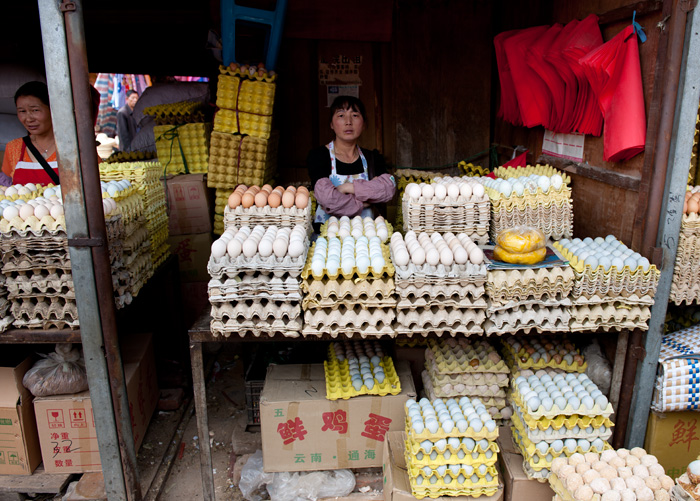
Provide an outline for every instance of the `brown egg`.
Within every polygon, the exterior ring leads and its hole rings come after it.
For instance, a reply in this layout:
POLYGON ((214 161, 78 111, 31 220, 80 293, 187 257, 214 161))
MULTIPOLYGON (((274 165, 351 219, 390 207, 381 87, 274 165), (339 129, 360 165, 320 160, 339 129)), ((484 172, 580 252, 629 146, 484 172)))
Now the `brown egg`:
POLYGON ((687 212, 690 213, 695 213, 700 212, 700 203, 693 197, 691 197, 687 202, 687 212))
POLYGON ((304 186, 302 185, 297 188, 297 192, 302 192, 308 195, 309 194, 309 190, 304 186))
POLYGON ((228 206, 232 209, 234 209, 240 205, 242 197, 240 193, 236 192, 233 192, 229 197, 228 202, 228 206))
POLYGON ((278 208, 281 203, 281 195, 276 190, 272 192, 268 198, 268 204, 269 204, 271 208, 278 208))
POLYGON ((295 201, 296 208, 303 209, 307 207, 309 198, 308 199, 308 194, 307 194, 300 191, 296 193, 295 201))
POLYGON ((295 194, 296 194, 297 188, 291 185, 286 188, 286 191, 290 191, 295 194))
POLYGON ((690 199, 694 199, 699 202, 700 202, 700 192, 695 192, 697 193, 692 194, 690 198, 690 199))
POLYGON ((243 196, 241 202, 243 207, 245 208, 249 208, 254 204, 255 200, 255 195, 249 192, 246 192, 243 196))
POLYGON ((273 190, 272 186, 268 185, 270 184, 266 184, 260 189, 263 191, 267 192, 268 194, 272 192, 273 190))
POLYGON ((260 191, 260 187, 256 185, 252 185, 254 186, 249 187, 247 191, 248 192, 253 194, 254 195, 258 193, 260 191))
POLYGON ((241 195, 245 193, 246 190, 247 192, 248 187, 242 183, 235 188, 234 192, 240 192, 241 194, 241 195))
POLYGON ((262 189, 261 190, 261 191, 256 194, 254 198, 255 206, 261 208, 267 205, 268 201, 268 194, 266 190, 262 189))
POLYGON ((289 208, 293 206, 295 202, 295 193, 286 190, 282 197, 282 204, 285 208, 289 208))
POLYGON ((283 195, 285 190, 284 187, 280 186, 278 186, 274 188, 273 192, 274 192, 278 193, 280 197, 283 195))
POLYGON ((686 214, 688 213, 688 201, 687 199, 684 203, 683 209, 683 213, 686 214))

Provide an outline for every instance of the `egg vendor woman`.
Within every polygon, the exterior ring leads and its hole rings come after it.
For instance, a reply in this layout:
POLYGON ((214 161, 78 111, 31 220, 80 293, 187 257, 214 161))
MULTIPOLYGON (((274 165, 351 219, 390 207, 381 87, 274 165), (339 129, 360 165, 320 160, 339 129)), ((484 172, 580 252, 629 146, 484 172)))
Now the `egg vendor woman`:
POLYGON ((59 184, 57 156, 49 102, 47 85, 37 80, 23 84, 16 92, 14 98, 18 119, 28 132, 27 136, 10 141, 6 147, 0 177, 0 184, 4 185, 33 183, 46 185, 50 183, 59 184))
POLYGON ((326 145, 314 149, 308 154, 307 167, 318 205, 314 219, 316 229, 331 216, 350 216, 374 217, 379 209, 377 205, 385 203, 392 199, 396 191, 396 183, 394 177, 387 173, 386 165, 383 156, 376 150, 370 151, 359 146, 358 141, 365 128, 366 113, 364 105, 359 99, 349 96, 339 96, 333 102, 330 108, 331 117, 330 126, 335 134, 335 139, 326 145))

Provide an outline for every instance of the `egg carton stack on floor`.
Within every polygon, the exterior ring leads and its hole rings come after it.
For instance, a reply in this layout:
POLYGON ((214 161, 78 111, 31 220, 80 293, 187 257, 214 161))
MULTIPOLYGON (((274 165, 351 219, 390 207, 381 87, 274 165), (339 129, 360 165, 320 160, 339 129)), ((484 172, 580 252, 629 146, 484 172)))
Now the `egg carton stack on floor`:
POLYGON ((529 332, 533 330, 540 332, 569 332, 570 311, 571 301, 568 297, 574 284, 574 272, 568 265, 534 269, 489 269, 486 284, 486 293, 488 300, 487 318, 484 324, 484 332, 488 335, 495 334, 500 335, 520 331, 529 332))
POLYGON ((279 334, 289 337, 298 337, 302 329, 300 275, 304 265, 309 244, 306 227, 297 224, 293 229, 286 228, 255 226, 252 230, 247 226, 241 227, 229 226, 218 240, 212 244, 212 252, 208 265, 208 270, 211 277, 208 286, 209 299, 211 304, 211 330, 214 336, 229 336, 236 332, 240 337, 251 336, 272 336, 279 334))
POLYGON ((509 419, 512 413, 506 402, 506 390, 510 381, 510 370, 496 350, 488 341, 462 338, 450 339, 444 340, 430 340, 425 353, 425 369, 421 374, 426 394, 430 399, 441 398, 459 398, 465 396, 471 398, 479 398, 492 417, 499 422, 509 419))
POLYGON ((611 234, 604 238, 598 237, 594 240, 589 237, 585 239, 561 240, 554 245, 569 262, 574 271, 575 279, 571 294, 572 299, 570 328, 571 332, 619 329, 636 329, 647 330, 656 291, 661 272, 645 258, 629 249, 611 234))
POLYGON ((401 394, 401 387, 400 380, 391 357, 385 354, 384 349, 377 340, 354 340, 341 343, 331 343, 328 352, 328 360, 324 361, 324 370, 326 385, 326 399, 331 400, 346 399, 363 395, 373 395, 377 396, 396 395, 401 394))
POLYGON ((497 236, 501 231, 518 226, 536 227, 543 231, 547 238, 557 239, 570 238, 573 234, 573 207, 571 198, 570 177, 549 166, 537 166, 510 168, 500 167, 494 171, 496 179, 487 177, 475 178, 484 185, 491 202, 491 213, 490 230, 491 240, 495 241, 497 236))
POLYGON ((678 305, 684 303, 688 304, 697 303, 700 299, 700 186, 694 186, 687 192, 677 251, 670 297, 671 301, 678 305))
POLYGON ((482 324, 486 318, 485 309, 487 305, 484 297, 486 274, 483 251, 464 233, 457 234, 421 233, 417 235, 412 231, 408 231, 405 238, 399 233, 394 233, 391 238, 391 255, 396 271, 396 285, 398 296, 396 329, 398 334, 410 336, 419 333, 424 336, 433 333, 439 335, 466 335, 483 333, 482 324))
POLYGON ((446 177, 442 178, 434 178, 432 184, 407 184, 402 200, 403 227, 406 231, 411 230, 418 232, 447 232, 464 233, 477 244, 487 244, 489 239, 490 204, 489 199, 480 183, 470 177, 458 178, 446 177))
POLYGON ((387 246, 383 243, 388 237, 388 229, 383 220, 368 218, 364 220, 354 220, 354 224, 345 220, 336 227, 329 222, 326 233, 329 237, 319 237, 310 252, 302 276, 302 288, 304 292, 304 336, 318 336, 329 334, 334 337, 341 335, 351 336, 357 334, 363 337, 395 336, 394 323, 396 316, 396 302, 394 276, 395 270, 390 259, 387 246))
POLYGON ((499 488, 498 474, 496 465, 499 449, 496 443, 498 427, 478 398, 461 397, 458 401, 454 399, 436 399, 432 401, 424 398, 417 402, 410 398, 406 404, 406 462, 412 495, 417 498, 447 496, 493 496, 499 488))
POLYGON ((513 413, 511 430, 514 442, 523 456, 523 468, 528 476, 543 481, 549 477, 552 465, 557 458, 592 452, 599 453, 611 448, 606 441, 612 434, 610 416, 613 412, 612 406, 592 381, 584 373, 552 374, 542 371, 529 377, 519 376, 513 380, 510 397, 513 413))

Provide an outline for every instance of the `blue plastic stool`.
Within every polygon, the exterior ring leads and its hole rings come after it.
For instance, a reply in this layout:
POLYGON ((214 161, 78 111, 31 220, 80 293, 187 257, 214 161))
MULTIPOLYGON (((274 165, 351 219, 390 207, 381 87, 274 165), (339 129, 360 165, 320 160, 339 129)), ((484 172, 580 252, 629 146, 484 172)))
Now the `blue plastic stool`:
POLYGON ((266 39, 265 54, 265 65, 267 70, 274 70, 281 42, 287 0, 277 0, 275 10, 270 11, 237 5, 235 0, 221 0, 221 15, 222 33, 223 61, 226 66, 235 61, 236 21, 242 21, 257 24, 268 25, 270 30, 266 39))

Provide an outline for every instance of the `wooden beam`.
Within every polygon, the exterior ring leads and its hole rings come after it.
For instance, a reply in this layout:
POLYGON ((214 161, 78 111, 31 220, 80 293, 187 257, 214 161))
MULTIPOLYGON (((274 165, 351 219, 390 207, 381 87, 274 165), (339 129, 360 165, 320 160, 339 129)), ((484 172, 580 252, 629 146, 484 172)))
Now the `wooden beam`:
POLYGON ((599 25, 606 25, 618 22, 628 20, 630 23, 635 10, 637 18, 660 11, 663 5, 663 1, 655 0, 642 0, 626 6, 620 7, 599 15, 599 25))
POLYGON ((548 155, 541 155, 536 162, 540 164, 548 164, 558 169, 568 173, 581 176, 598 181, 627 190, 638 191, 641 179, 639 177, 623 174, 607 169, 588 164, 581 163, 566 159, 555 157, 548 155))

